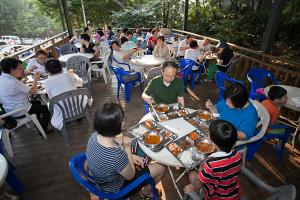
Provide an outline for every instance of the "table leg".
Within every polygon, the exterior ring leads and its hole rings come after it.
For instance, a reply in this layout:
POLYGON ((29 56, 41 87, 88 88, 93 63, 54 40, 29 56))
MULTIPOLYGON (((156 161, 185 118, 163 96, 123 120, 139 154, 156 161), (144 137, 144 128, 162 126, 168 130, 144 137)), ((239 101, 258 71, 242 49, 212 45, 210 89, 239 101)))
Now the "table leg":
POLYGON ((183 199, 183 197, 177 185, 177 182, 175 181, 173 173, 170 167, 168 165, 168 169, 172 180, 175 188, 177 192, 180 197, 181 200, 183 199))
POLYGON ((299 116, 298 122, 298 126, 297 126, 295 131, 293 135, 292 144, 292 149, 294 152, 295 145, 295 141, 297 137, 298 133, 300 129, 300 118, 299 116))

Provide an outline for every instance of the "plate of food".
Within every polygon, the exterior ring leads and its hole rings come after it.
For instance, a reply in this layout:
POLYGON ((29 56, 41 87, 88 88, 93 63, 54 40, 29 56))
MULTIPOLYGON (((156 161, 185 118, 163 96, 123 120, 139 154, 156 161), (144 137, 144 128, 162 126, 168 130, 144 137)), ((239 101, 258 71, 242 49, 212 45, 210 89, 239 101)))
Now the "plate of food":
POLYGON ((213 119, 213 115, 209 112, 207 111, 202 111, 198 113, 197 116, 200 120, 205 121, 209 121, 213 119))
POLYGON ((153 131, 145 134, 144 133, 143 139, 145 144, 149 146, 154 147, 158 145, 159 145, 162 140, 162 138, 157 132, 153 131))
POLYGON ((178 156, 182 151, 182 147, 181 149, 176 143, 172 143, 167 146, 169 150, 174 156, 178 156))
POLYGON ((165 104, 158 104, 154 106, 156 112, 161 114, 164 113, 168 112, 169 110, 169 106, 165 104))
POLYGON ((210 141, 207 139, 203 139, 205 140, 202 140, 196 143, 195 146, 196 149, 199 153, 204 154, 209 154, 213 153, 216 149, 215 145, 210 141))

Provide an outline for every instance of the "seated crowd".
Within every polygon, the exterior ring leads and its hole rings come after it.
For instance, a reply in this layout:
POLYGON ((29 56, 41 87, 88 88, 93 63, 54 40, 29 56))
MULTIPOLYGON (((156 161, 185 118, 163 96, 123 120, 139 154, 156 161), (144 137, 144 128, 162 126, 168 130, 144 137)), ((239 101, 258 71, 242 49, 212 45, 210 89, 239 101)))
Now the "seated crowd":
MULTIPOLYGON (((235 148, 236 140, 248 140, 255 135, 256 125, 258 121, 258 114, 254 106, 249 99, 248 91, 245 86, 239 83, 233 83, 225 88, 223 99, 214 105, 209 99, 206 103, 206 108, 213 112, 219 113, 218 119, 212 121, 209 126, 209 138, 217 146, 217 151, 211 154, 199 168, 199 172, 189 171, 189 184, 184 188, 184 192, 200 191, 203 199, 240 199, 241 194, 239 176, 241 168, 241 157, 240 148, 235 148)), ((138 155, 136 151, 132 151, 132 140, 122 134, 125 115, 121 105, 113 103, 106 103, 98 107, 94 115, 93 132, 88 141, 86 151, 88 168, 95 180, 99 190, 110 193, 118 192, 132 181, 146 173, 150 174, 157 184, 164 177, 166 166, 150 160, 146 161, 145 157, 138 155)), ((36 57, 29 62, 25 72, 21 61, 11 58, 4 58, 0 64, 2 71, 0 78, 0 102, 6 113, 20 108, 31 114, 36 114, 39 121, 46 133, 52 132, 49 126, 50 118, 52 126, 58 130, 62 130, 62 113, 56 108, 51 118, 48 106, 33 98, 27 97, 37 95, 37 86, 41 74, 47 74, 49 78, 45 79, 45 89, 49 99, 61 94, 83 86, 83 80, 70 70, 65 73, 60 62, 54 59, 48 59, 48 52, 43 50, 36 51, 36 57), (33 73, 33 81, 31 85, 26 84, 26 73, 33 73)), ((183 80, 177 76, 179 66, 171 59, 168 47, 165 42, 165 37, 159 34, 159 28, 153 28, 144 35, 149 51, 156 56, 162 57, 166 60, 161 67, 161 74, 150 81, 142 94, 142 99, 149 104, 166 104, 179 103, 184 106, 185 87, 183 80)), ((77 30, 69 43, 81 43, 80 53, 93 53, 92 60, 96 60, 101 56, 98 45, 102 43, 110 44, 111 51, 112 65, 124 68, 121 63, 130 63, 130 58, 139 50, 140 38, 144 36, 138 25, 133 33, 125 28, 122 33, 114 34, 111 27, 104 31, 98 28, 95 37, 95 43, 91 41, 92 34, 88 28, 84 28, 84 32, 80 37, 77 30), (110 41, 115 37, 119 40, 110 41)), ((208 37, 198 42, 188 35, 179 44, 176 56, 178 60, 182 58, 192 60, 198 64, 203 64, 207 52, 213 50, 208 37)), ((279 115, 278 105, 286 104, 286 91, 278 86, 270 89, 269 98, 262 103, 271 115, 271 124, 275 124, 279 115)), ((216 47, 218 70, 226 72, 226 66, 233 57, 233 53, 226 41, 221 40, 216 47)), ((141 198, 149 198, 153 196, 149 185, 144 185, 128 195, 128 197, 139 191, 141 198)), ((15 119, 24 117, 24 111, 14 115, 15 119)), ((199 65, 194 65, 191 70, 196 73, 199 69, 199 65)), ((90 104, 89 99, 84 99, 85 105, 90 104)), ((137 71, 134 66, 133 71, 137 71)), ((4 123, 0 120, 0 125, 4 123)))

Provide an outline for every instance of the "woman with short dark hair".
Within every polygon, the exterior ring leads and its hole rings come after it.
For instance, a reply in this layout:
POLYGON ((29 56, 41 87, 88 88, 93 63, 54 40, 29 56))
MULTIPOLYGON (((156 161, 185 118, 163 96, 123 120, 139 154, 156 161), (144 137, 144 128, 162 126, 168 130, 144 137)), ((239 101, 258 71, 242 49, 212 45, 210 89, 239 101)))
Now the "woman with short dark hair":
POLYGON ((35 55, 35 58, 31 59, 28 63, 27 68, 26 66, 26 71, 38 73, 43 74, 45 74, 45 63, 48 58, 48 52, 45 50, 41 49, 37 51, 35 55))
POLYGON ((95 45, 94 43, 90 42, 90 36, 87 34, 82 34, 81 37, 81 43, 80 52, 83 53, 92 53, 93 55, 93 60, 98 60, 99 54, 99 50, 95 45))
MULTIPOLYGON (((148 173, 153 177, 156 183, 162 179, 166 168, 157 163, 151 163, 146 166, 145 167, 144 160, 140 157, 131 153, 131 140, 123 135, 122 145, 118 143, 114 140, 122 131, 124 116, 123 108, 119 104, 113 103, 107 103, 97 108, 94 119, 94 129, 95 131, 90 138, 87 147, 87 163, 99 189, 104 192, 114 193, 119 191, 127 185, 133 180, 142 175, 148 173)), ((151 197, 151 189, 149 185, 146 185, 140 192, 141 197, 151 197)))

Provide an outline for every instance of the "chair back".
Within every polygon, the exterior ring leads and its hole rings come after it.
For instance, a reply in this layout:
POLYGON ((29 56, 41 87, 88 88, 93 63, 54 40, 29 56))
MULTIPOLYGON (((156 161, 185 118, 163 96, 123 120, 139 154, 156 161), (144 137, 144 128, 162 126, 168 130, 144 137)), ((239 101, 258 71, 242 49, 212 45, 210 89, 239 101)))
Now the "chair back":
MULTIPOLYGON (((251 103, 253 104, 256 109, 258 113, 259 120, 256 126, 256 128, 260 127, 260 129, 259 133, 252 137, 248 140, 240 141, 240 140, 236 142, 235 146, 238 146, 247 144, 252 143, 259 140, 263 138, 268 128, 270 120, 270 117, 268 112, 263 105, 259 102, 255 100, 251 100, 250 98, 251 103)), ((243 152, 243 165, 245 165, 246 151, 247 146, 245 146, 244 149, 240 150, 243 152)))
POLYGON ((73 56, 67 60, 66 65, 67 70, 72 69, 73 69, 74 73, 75 73, 81 78, 84 80, 84 83, 90 82, 90 77, 88 73, 90 72, 86 69, 91 69, 91 65, 90 61, 85 57, 80 55, 76 55, 74 56, 73 56))
POLYGON ((84 164, 86 160, 86 155, 85 153, 81 153, 71 158, 69 162, 69 167, 72 174, 76 181, 87 190, 95 195, 100 196, 101 193, 97 187, 93 177, 85 170, 84 165, 84 164))
POLYGON ((150 80, 157 76, 161 74, 162 68, 161 66, 157 67, 151 68, 146 72, 144 74, 146 84, 148 84, 150 80))
POLYGON ((60 47, 60 54, 63 55, 74 53, 77 53, 78 52, 77 47, 73 44, 65 44, 61 46, 60 47))
POLYGON ((238 58, 236 57, 234 57, 229 61, 228 66, 226 73, 226 74, 230 74, 233 70, 233 68, 237 65, 238 61, 238 58))
POLYGON ((183 78, 187 77, 190 73, 190 70, 191 72, 193 66, 196 65, 200 65, 198 64, 194 61, 190 59, 180 59, 179 61, 179 65, 181 66, 178 66, 182 69, 177 73, 179 74, 183 74, 183 78))
POLYGON ((114 73, 116 77, 119 82, 125 84, 125 82, 123 80, 122 76, 127 74, 123 68, 115 66, 109 66, 110 68, 114 73))
POLYGON ((107 50, 110 50, 110 45, 109 47, 108 42, 104 41, 103 41, 99 44, 98 48, 99 48, 100 55, 102 56, 102 59, 104 55, 107 50))
POLYGON ((249 81, 251 85, 250 96, 251 99, 255 99, 255 94, 257 89, 266 87, 265 86, 265 82, 268 77, 273 83, 274 84, 279 84, 279 81, 275 78, 274 74, 267 69, 259 67, 254 67, 249 70, 247 74, 247 78, 249 81))
POLYGON ((117 62, 118 66, 127 66, 128 70, 131 70, 131 68, 129 64, 120 62, 113 56, 113 51, 110 55, 111 63, 115 62, 116 64, 117 62))
POLYGON ((168 50, 169 50, 170 60, 174 60, 176 57, 176 49, 171 45, 173 44, 167 44, 168 50))
POLYGON ((105 68, 109 68, 109 64, 111 63, 109 63, 111 51, 112 50, 108 49, 104 52, 102 59, 103 59, 103 65, 105 68))
POLYGON ((57 105, 61 111, 62 113, 64 122, 72 121, 76 119, 80 118, 86 115, 87 107, 84 103, 84 99, 85 97, 90 98, 89 91, 85 88, 82 88, 70 91, 69 91, 56 96, 50 99, 49 108, 50 113, 53 114, 54 110, 54 106, 57 105))
POLYGON ((219 94, 218 101, 222 100, 223 96, 224 96, 225 86, 225 82, 234 83, 240 83, 244 85, 245 86, 243 82, 241 81, 236 80, 230 77, 225 73, 220 71, 218 71, 217 73, 216 71, 215 78, 216 84, 218 88, 219 92, 219 94))

